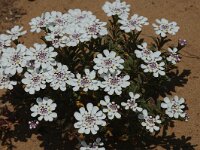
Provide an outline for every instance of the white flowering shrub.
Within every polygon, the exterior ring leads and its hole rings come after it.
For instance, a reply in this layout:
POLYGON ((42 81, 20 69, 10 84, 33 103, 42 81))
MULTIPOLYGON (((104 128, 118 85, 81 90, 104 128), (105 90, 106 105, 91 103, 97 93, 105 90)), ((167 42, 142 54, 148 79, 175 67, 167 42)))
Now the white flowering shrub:
POLYGON ((74 144, 72 149, 80 148, 81 150, 108 149, 128 149, 129 145, 141 146, 147 136, 152 137, 156 135, 163 126, 167 126, 171 121, 176 119, 185 121, 187 117, 185 100, 176 96, 168 96, 170 93, 170 83, 173 83, 176 76, 176 65, 181 59, 180 51, 186 44, 186 40, 179 40, 177 44, 165 44, 171 41, 169 37, 176 34, 180 28, 176 22, 171 22, 166 19, 156 19, 156 23, 152 24, 155 34, 152 39, 152 43, 147 43, 140 35, 144 27, 150 24, 147 18, 136 14, 129 14, 130 6, 123 2, 117 0, 113 3, 107 2, 103 5, 103 10, 109 18, 108 23, 100 21, 91 11, 83 11, 79 9, 71 9, 67 12, 63 13, 55 11, 50 12, 46 12, 30 21, 30 31, 36 34, 41 32, 43 42, 39 43, 35 43, 32 47, 27 47, 21 42, 20 37, 27 33, 22 27, 16 26, 6 33, 0 35, 0 89, 8 89, 18 101, 18 109, 24 109, 24 113, 29 114, 27 123, 30 129, 36 130, 43 127, 53 130, 58 128, 62 128, 62 134, 66 135, 73 134, 74 144))

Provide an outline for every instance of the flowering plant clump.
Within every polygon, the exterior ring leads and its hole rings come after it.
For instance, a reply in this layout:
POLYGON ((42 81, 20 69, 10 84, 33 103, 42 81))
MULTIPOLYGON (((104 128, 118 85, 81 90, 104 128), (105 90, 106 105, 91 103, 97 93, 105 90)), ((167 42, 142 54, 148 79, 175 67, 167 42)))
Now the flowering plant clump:
POLYGON ((21 42, 20 37, 27 33, 22 27, 16 26, 6 33, 0 35, 0 89, 16 90, 15 88, 22 89, 26 98, 24 107, 28 107, 29 119, 26 126, 34 131, 43 126, 52 126, 52 130, 58 126, 64 128, 61 134, 67 134, 70 132, 76 132, 73 138, 77 139, 74 146, 74 150, 78 146, 81 150, 108 149, 124 149, 124 144, 140 145, 144 136, 148 135, 152 136, 158 133, 160 129, 174 119, 183 120, 187 119, 186 107, 185 100, 176 96, 172 98, 168 97, 169 91, 168 86, 174 77, 173 73, 176 69, 176 64, 181 61, 180 51, 186 44, 186 40, 179 40, 177 45, 166 47, 166 43, 170 42, 169 36, 174 35, 178 32, 179 28, 176 22, 171 22, 166 19, 156 19, 156 23, 152 24, 157 37, 153 37, 152 43, 148 44, 140 35, 143 28, 150 24, 147 18, 136 14, 130 15, 130 6, 124 2, 117 0, 114 3, 106 2, 102 8, 109 18, 109 23, 100 21, 92 12, 78 9, 71 9, 65 13, 57 12, 59 11, 46 12, 30 21, 31 32, 41 33, 43 42, 39 43, 34 43, 32 47, 27 47, 21 42))

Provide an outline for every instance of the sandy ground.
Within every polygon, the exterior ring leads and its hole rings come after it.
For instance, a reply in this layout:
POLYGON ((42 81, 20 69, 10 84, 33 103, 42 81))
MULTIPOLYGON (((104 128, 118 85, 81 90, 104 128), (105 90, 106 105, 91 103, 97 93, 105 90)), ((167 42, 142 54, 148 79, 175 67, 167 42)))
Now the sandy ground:
MULTIPOLYGON (((174 128, 170 129, 170 132, 175 132, 177 137, 185 136, 191 138, 190 142, 194 145, 200 145, 200 122, 198 119, 200 119, 200 104, 199 100, 200 94, 200 51, 199 47, 200 29, 200 23, 199 19, 200 15, 200 0, 134 0, 126 0, 132 7, 131 14, 137 13, 144 16, 148 17, 151 24, 156 18, 160 18, 164 17, 170 20, 174 20, 179 24, 181 28, 179 33, 174 38, 174 40, 178 40, 178 38, 182 38, 187 39, 188 45, 182 52, 182 60, 179 64, 180 72, 185 69, 191 71, 190 75, 189 75, 187 84, 184 85, 184 87, 176 87, 176 94, 185 98, 188 104, 189 108, 188 112, 190 117, 189 122, 176 122, 174 128)), ((23 8, 27 15, 23 15, 17 22, 19 25, 23 25, 27 29, 29 29, 28 22, 34 17, 41 15, 42 12, 56 10, 61 11, 65 11, 69 9, 78 8, 91 11, 101 19, 105 20, 107 18, 101 9, 101 7, 106 0, 37 0, 33 1, 23 0, 15 0, 14 7, 23 8)), ((38 141, 36 137, 33 137, 26 142, 16 142, 15 145, 17 150, 37 150, 44 149, 40 147, 40 141, 38 141)), ((25 38, 26 45, 30 45, 34 43, 39 41, 36 35, 29 33, 25 38)), ((144 36, 149 33, 153 34, 152 26, 146 26, 143 31, 144 36)), ((195 149, 200 150, 200 146, 195 147, 195 149)), ((5 24, 1 22, 1 29, 5 24)))

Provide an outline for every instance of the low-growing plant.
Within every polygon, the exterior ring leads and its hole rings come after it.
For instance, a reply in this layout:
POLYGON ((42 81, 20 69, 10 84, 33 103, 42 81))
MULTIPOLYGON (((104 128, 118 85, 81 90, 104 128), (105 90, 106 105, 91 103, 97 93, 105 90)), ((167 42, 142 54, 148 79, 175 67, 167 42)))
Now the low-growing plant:
MULTIPOLYGON (((157 36, 147 36, 141 35, 143 27, 149 25, 148 18, 135 14, 129 18, 130 5, 117 0, 112 3, 106 2, 102 8, 109 18, 109 23, 103 22, 98 19, 89 11, 82 11, 79 9, 71 9, 65 13, 57 12, 59 11, 45 12, 40 16, 32 19, 30 23, 31 32, 41 33, 42 43, 34 43, 33 47, 28 48, 21 42, 23 41, 20 37, 27 33, 22 27, 16 26, 0 36, 0 88, 11 90, 14 94, 19 93, 25 99, 22 101, 18 98, 19 104, 18 109, 26 107, 24 113, 31 114, 26 126, 33 130, 44 128, 54 130, 61 128, 63 138, 75 140, 72 147, 83 150, 90 149, 128 149, 130 145, 138 147, 144 144, 145 137, 152 137, 157 135, 162 126, 165 131, 167 126, 172 120, 187 120, 186 105, 184 99, 177 96, 166 97, 171 93, 170 85, 174 83, 177 79, 178 73, 176 64, 181 60, 180 50, 187 44, 185 40, 179 39, 178 43, 171 45, 169 36, 174 35, 178 32, 179 27, 175 21, 170 22, 166 19, 156 19, 156 23, 152 24, 157 36), (151 38, 152 42, 147 44, 144 38, 151 38)), ((14 98, 19 97, 15 94, 14 98)))

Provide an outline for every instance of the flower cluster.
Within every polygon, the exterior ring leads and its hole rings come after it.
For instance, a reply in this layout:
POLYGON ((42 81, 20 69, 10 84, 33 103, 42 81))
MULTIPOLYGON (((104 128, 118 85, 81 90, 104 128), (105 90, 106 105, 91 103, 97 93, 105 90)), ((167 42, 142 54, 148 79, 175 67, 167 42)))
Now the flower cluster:
POLYGON ((160 74, 161 76, 165 75, 164 69, 165 69, 164 67, 165 63, 161 60, 164 59, 160 56, 161 54, 161 52, 159 51, 154 52, 148 49, 147 47, 147 43, 143 42, 145 43, 142 43, 142 45, 138 45, 138 48, 142 50, 135 50, 136 57, 142 59, 145 63, 146 64, 141 64, 141 68, 145 71, 143 72, 148 72, 153 73, 154 78, 155 77, 158 77, 160 74))
POLYGON ((15 49, 10 46, 14 43, 11 43, 15 41, 20 37, 25 34, 26 34, 26 31, 22 31, 23 29, 23 27, 18 26, 14 26, 11 30, 7 30, 7 34, 0 34, 0 89, 9 89, 9 90, 13 89, 13 85, 16 85, 17 83, 18 82, 14 81, 9 80, 17 73, 22 73, 23 69, 23 68, 26 65, 24 59, 26 48, 24 45, 20 44, 17 45, 15 49))
POLYGON ((112 3, 108 2, 107 2, 104 4, 102 8, 107 15, 108 17, 112 16, 116 16, 115 15, 122 19, 124 19, 128 17, 130 9, 130 5, 127 5, 126 2, 120 2, 120 0, 117 0, 112 3))
POLYGON ((96 39, 97 37, 106 35, 108 33, 106 28, 105 27, 106 23, 102 22, 93 15, 92 12, 88 11, 82 11, 79 9, 73 9, 75 10, 70 9, 68 12, 63 14, 60 12, 55 11, 43 13, 40 17, 33 18, 29 24, 31 25, 31 32, 36 32, 38 33, 42 31, 40 30, 44 30, 47 34, 45 37, 46 41, 50 41, 55 48, 70 46, 75 46, 82 42, 84 42, 88 41, 92 38, 96 39))
MULTIPOLYGON (((148 18, 135 14, 129 18, 130 5, 117 0, 112 3, 108 2, 104 4, 103 9, 107 16, 112 16, 108 28, 112 32, 108 32, 106 27, 107 23, 101 21, 89 11, 82 11, 79 9, 71 9, 66 13, 55 11, 43 13, 40 17, 33 18, 30 23, 31 31, 38 33, 44 30, 43 44, 35 43, 32 47, 28 48, 17 39, 26 33, 23 29, 23 27, 17 26, 7 31, 7 34, 0 34, 0 89, 7 89, 12 90, 17 83, 26 92, 32 95, 37 94, 36 104, 31 105, 30 111, 32 117, 37 118, 28 122, 30 129, 35 129, 40 123, 39 122, 43 120, 48 122, 59 121, 60 117, 57 117, 56 109, 61 108, 60 103, 56 103, 51 99, 52 91, 59 95, 59 98, 67 101, 66 105, 74 107, 72 110, 80 110, 73 112, 74 117, 68 117, 72 121, 76 121, 73 126, 81 134, 90 134, 94 135, 99 132, 103 133, 108 131, 107 127, 112 128, 110 121, 117 121, 124 117, 127 122, 130 118, 129 113, 134 114, 135 120, 141 123, 141 127, 151 132, 155 132, 159 131, 161 124, 172 119, 181 119, 187 117, 185 100, 175 95, 172 99, 165 97, 163 101, 153 98, 155 93, 151 93, 154 89, 149 89, 155 85, 159 88, 161 86, 165 88, 165 81, 169 82, 171 77, 167 74, 172 70, 171 68, 180 61, 179 51, 187 44, 186 40, 179 40, 178 46, 170 46, 165 49, 164 44, 171 40, 167 38, 168 34, 175 35, 179 28, 175 22, 170 22, 166 19, 156 20, 157 24, 153 24, 154 29, 159 37, 153 39, 154 43, 148 45, 144 40, 139 38, 143 26, 149 24, 148 18), (150 99, 160 106, 154 106, 150 105, 150 99), (49 93, 48 97, 43 97, 43 93, 49 93), (81 60, 76 62, 74 58, 81 60), (84 53, 86 58, 82 59, 84 53), (70 97, 69 102, 66 95, 70 97)), ((80 150, 104 150, 103 144, 99 138, 95 142, 88 145, 83 141, 80 150)), ((59 111, 59 114, 67 111, 59 111)), ((156 96, 160 96, 158 92, 156 96)), ((126 128, 124 124, 121 125, 126 128)))

